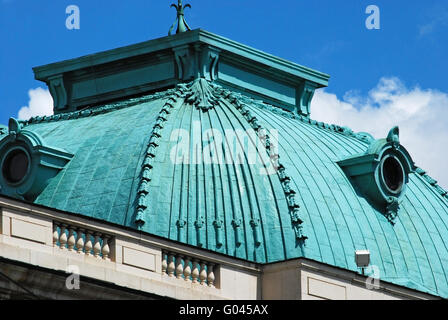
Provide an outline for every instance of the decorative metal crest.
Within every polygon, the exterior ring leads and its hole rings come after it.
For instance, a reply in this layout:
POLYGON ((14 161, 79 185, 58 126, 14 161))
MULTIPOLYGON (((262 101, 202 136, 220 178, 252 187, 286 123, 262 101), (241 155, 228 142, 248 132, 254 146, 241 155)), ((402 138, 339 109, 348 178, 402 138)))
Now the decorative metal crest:
POLYGON ((191 29, 185 19, 184 14, 184 9, 187 8, 191 8, 191 5, 189 4, 184 5, 182 4, 182 0, 178 0, 178 5, 172 4, 171 7, 175 7, 177 11, 177 17, 175 21, 171 27, 168 34, 171 35, 174 28, 177 22, 177 27, 176 34, 181 33, 188 31, 192 30, 191 29))

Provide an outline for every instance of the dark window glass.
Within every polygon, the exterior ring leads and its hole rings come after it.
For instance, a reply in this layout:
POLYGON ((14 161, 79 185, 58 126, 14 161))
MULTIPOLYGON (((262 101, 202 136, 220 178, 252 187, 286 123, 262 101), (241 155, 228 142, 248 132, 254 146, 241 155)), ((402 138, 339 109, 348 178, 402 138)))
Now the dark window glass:
POLYGON ((387 186, 391 191, 395 192, 399 192, 401 189, 404 181, 403 170, 401 165, 398 160, 392 157, 388 157, 383 164, 383 174, 384 180, 387 186))
POLYGON ((2 170, 3 175, 8 182, 12 183, 16 183, 21 181, 26 175, 28 170, 29 162, 28 156, 26 154, 23 150, 15 150, 8 154, 7 158, 4 162, 2 170))

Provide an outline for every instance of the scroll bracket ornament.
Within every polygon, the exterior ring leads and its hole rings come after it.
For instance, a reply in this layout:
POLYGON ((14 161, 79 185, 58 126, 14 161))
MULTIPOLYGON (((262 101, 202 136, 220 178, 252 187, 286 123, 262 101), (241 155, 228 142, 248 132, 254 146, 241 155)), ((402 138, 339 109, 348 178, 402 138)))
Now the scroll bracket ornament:
POLYGON ((195 44, 193 45, 184 45, 173 48, 177 76, 178 80, 184 82, 194 80, 200 78, 210 81, 215 81, 218 77, 218 66, 220 50, 209 45, 203 44, 195 44))

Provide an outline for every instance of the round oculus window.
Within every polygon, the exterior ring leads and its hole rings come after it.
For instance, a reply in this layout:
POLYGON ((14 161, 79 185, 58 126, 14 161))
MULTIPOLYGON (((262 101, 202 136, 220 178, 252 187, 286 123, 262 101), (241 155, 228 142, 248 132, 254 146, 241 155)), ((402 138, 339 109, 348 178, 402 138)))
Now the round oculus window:
POLYGON ((382 178, 388 190, 396 194, 400 193, 403 187, 405 175, 403 167, 399 160, 393 156, 386 156, 382 162, 382 171, 381 169, 382 178))
POLYGON ((26 151, 20 148, 16 148, 9 152, 3 162, 2 169, 3 176, 9 184, 16 184, 22 181, 26 176, 28 172, 30 164, 30 159, 26 151))

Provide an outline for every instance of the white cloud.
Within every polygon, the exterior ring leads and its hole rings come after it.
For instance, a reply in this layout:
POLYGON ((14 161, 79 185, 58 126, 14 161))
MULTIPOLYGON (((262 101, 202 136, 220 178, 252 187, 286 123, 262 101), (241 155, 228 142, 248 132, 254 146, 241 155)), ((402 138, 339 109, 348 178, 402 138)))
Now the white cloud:
POLYGON ((371 90, 366 96, 351 92, 347 92, 342 100, 335 95, 324 90, 318 90, 315 95, 311 106, 312 118, 317 120, 349 127, 356 132, 369 132, 376 138, 383 138, 387 136, 389 130, 397 124, 400 128, 400 141, 410 153, 417 166, 426 170, 443 187, 448 188, 448 169, 446 164, 448 157, 448 94, 436 90, 416 88, 408 88, 397 78, 382 78, 376 87, 371 90))
POLYGON ((445 27, 448 25, 448 9, 443 7, 437 6, 432 9, 432 14, 427 18, 431 21, 427 23, 418 27, 419 31, 419 35, 420 37, 425 36, 432 33, 437 29, 445 27))
POLYGON ((22 120, 27 120, 33 116, 37 116, 52 115, 53 113, 53 100, 48 90, 39 87, 37 88, 28 90, 28 94, 30 99, 28 105, 21 108, 18 113, 18 118, 22 120))

